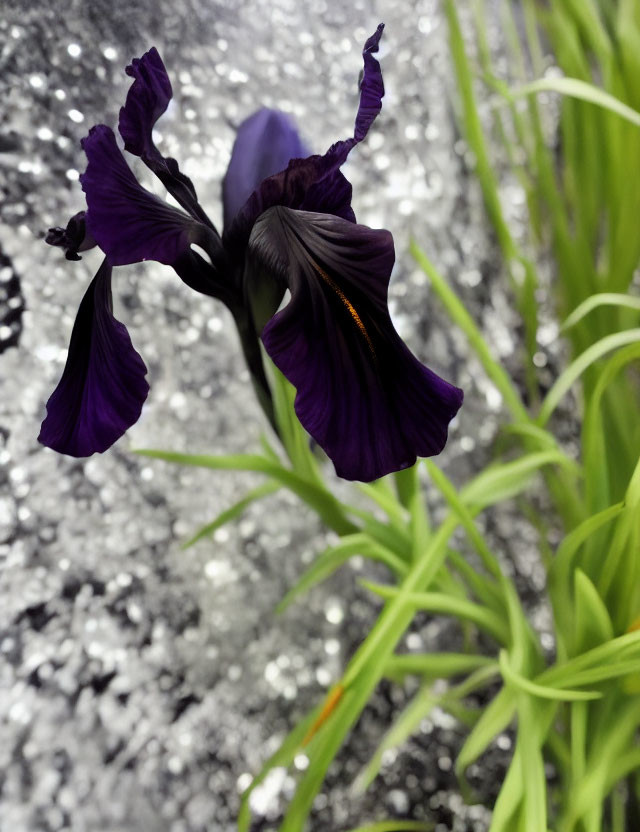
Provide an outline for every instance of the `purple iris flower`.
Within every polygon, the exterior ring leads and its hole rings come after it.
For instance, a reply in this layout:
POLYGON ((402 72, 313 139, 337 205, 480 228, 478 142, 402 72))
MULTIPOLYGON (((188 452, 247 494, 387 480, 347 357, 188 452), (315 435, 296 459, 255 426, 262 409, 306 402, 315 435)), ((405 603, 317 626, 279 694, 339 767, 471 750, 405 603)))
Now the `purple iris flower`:
POLYGON ((89 163, 81 179, 88 211, 73 217, 66 229, 52 229, 46 241, 63 247, 72 260, 96 242, 106 257, 79 307, 63 377, 49 401, 39 440, 52 449, 78 457, 108 449, 138 418, 148 392, 145 367, 122 324, 112 316, 111 268, 153 259, 168 265, 193 289, 223 301, 233 314, 259 401, 273 423, 273 407, 259 343, 297 391, 294 408, 302 425, 333 461, 338 475, 346 479, 369 481, 413 464, 417 457, 438 454, 446 444, 448 425, 462 404, 463 392, 440 378, 415 358, 394 329, 388 310, 387 291, 395 254, 391 233, 357 224, 351 205, 351 186, 340 170, 352 148, 363 140, 380 110, 384 89, 380 66, 375 56, 383 29, 381 24, 363 47, 364 68, 353 137, 334 143, 324 155, 309 155, 289 117, 280 112, 263 108, 240 125, 223 186, 224 230, 220 236, 199 203, 194 186, 174 159, 163 157, 153 142, 152 129, 172 98, 171 83, 155 47, 126 68, 134 80, 120 114, 119 129, 126 150, 142 159, 182 207, 175 208, 143 188, 132 173, 109 126, 97 125, 82 142, 89 163), (210 262, 193 250, 193 244, 205 250, 210 262), (291 297, 280 310, 287 289, 291 297))

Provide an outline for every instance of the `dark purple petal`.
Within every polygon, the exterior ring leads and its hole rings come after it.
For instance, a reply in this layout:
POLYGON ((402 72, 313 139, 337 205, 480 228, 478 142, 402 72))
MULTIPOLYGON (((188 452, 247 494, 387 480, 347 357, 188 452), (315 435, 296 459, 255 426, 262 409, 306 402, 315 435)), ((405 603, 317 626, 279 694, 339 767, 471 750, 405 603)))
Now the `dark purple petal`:
POLYGON ((159 155, 152 139, 152 132, 154 125, 167 108, 173 94, 171 84, 163 62, 156 48, 153 47, 140 58, 135 58, 125 71, 135 80, 128 92, 125 105, 120 109, 119 130, 125 144, 125 149, 139 157, 159 155))
POLYGON ((82 260, 77 252, 83 252, 97 246, 96 241, 86 227, 85 211, 80 211, 71 217, 66 228, 58 227, 50 228, 45 238, 45 242, 50 245, 62 248, 65 252, 66 259, 73 261, 82 260))
POLYGON ((83 298, 73 328, 67 361, 61 380, 47 403, 47 416, 42 424, 39 441, 56 451, 76 457, 83 457, 106 450, 138 419, 149 388, 145 378, 147 370, 143 361, 133 347, 127 329, 112 315, 111 268, 105 259, 83 298))
POLYGON ((261 216, 255 224, 249 246, 249 267, 290 288, 292 300, 265 325, 261 336, 268 355, 296 388, 295 410, 303 426, 333 460, 337 472, 342 478, 369 481, 413 464, 416 458, 438 454, 446 444, 448 425, 462 403, 463 393, 421 364, 400 339, 389 316, 386 296, 394 258, 393 240, 388 231, 370 229, 334 216, 274 207, 261 216))
POLYGON ((301 140, 297 130, 290 117, 278 111, 265 108, 258 111, 244 121, 238 129, 230 161, 223 183, 224 227, 227 227, 252 193, 264 179, 285 169, 291 159, 309 156, 309 151, 301 140))
POLYGON ((134 60, 125 70, 134 80, 127 95, 126 103, 120 110, 119 131, 124 141, 126 150, 142 159, 145 163, 160 179, 169 192, 192 217, 213 229, 213 225, 198 202, 195 188, 189 177, 180 171, 177 161, 170 157, 164 157, 155 146, 152 136, 153 128, 160 116, 165 112, 172 97, 172 87, 163 62, 154 46, 140 58, 134 60))
POLYGON ((124 265, 153 259, 171 266, 187 250, 192 242, 201 243, 202 228, 199 223, 157 197, 141 186, 130 169, 117 145, 113 131, 105 125, 97 125, 81 143, 89 160, 86 171, 80 178, 86 196, 88 208, 86 220, 88 227, 112 265, 124 265))
POLYGON ((351 208, 351 186, 339 169, 346 160, 352 148, 365 138, 370 127, 381 108, 384 89, 380 65, 374 55, 378 50, 384 24, 380 24, 375 32, 367 41, 363 50, 364 70, 360 86, 360 97, 353 137, 334 143, 323 156, 313 155, 303 159, 293 159, 285 170, 265 179, 244 204, 229 228, 225 227, 224 244, 233 255, 240 256, 246 246, 253 224, 263 212, 276 205, 281 205, 291 208, 330 214, 355 222, 355 216, 351 208))

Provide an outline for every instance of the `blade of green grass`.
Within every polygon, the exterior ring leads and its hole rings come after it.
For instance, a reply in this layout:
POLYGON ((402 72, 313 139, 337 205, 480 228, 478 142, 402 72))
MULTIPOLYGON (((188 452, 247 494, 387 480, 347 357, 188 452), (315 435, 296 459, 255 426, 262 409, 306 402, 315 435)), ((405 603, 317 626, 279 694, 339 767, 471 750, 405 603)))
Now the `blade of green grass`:
POLYGON ((599 106, 612 112, 640 128, 640 113, 605 91, 593 85, 579 79, 571 78, 544 78, 510 90, 510 95, 514 98, 535 95, 541 92, 552 92, 579 99, 599 106))
POLYGON ((281 487, 280 483, 269 481, 268 482, 248 492, 244 497, 229 508, 220 513, 214 520, 204 526, 182 545, 181 549, 187 549, 198 541, 205 537, 211 536, 216 530, 222 527, 242 514, 249 505, 257 500, 276 492, 281 487))

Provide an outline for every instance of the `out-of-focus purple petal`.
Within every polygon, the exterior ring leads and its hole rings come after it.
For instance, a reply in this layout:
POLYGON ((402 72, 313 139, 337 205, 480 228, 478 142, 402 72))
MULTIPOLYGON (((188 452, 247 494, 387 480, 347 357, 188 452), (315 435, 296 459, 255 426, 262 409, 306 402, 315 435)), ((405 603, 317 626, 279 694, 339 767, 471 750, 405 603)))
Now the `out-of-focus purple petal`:
POLYGON ((133 347, 127 329, 112 315, 111 268, 105 259, 83 298, 73 328, 67 361, 61 380, 47 403, 47 416, 42 424, 39 441, 56 451, 76 457, 83 457, 106 450, 138 419, 149 389, 145 376, 147 371, 144 363, 133 347))
POLYGON ((309 153, 290 117, 280 111, 264 108, 251 115, 241 124, 238 130, 230 161, 223 183, 224 227, 227 227, 252 193, 264 179, 285 169, 292 158, 307 157, 309 153))
POLYGON ((384 92, 381 68, 374 54, 378 50, 384 24, 380 24, 374 34, 367 40, 363 51, 364 71, 360 86, 360 99, 352 138, 334 143, 323 156, 313 155, 303 159, 293 159, 285 170, 267 178, 253 192, 224 233, 225 245, 231 253, 240 252, 245 248, 254 223, 261 214, 272 206, 281 205, 291 208, 330 214, 355 222, 355 216, 350 206, 351 186, 339 169, 346 160, 352 148, 365 138, 372 123, 380 111, 384 92))
POLYGON ((124 71, 135 80, 128 92, 125 105, 120 109, 119 130, 125 144, 125 149, 139 157, 159 155, 152 139, 152 132, 154 125, 167 108, 173 94, 171 84, 163 62, 156 48, 154 46, 140 58, 134 58, 124 71))
POLYGON ((45 242, 50 245, 62 248, 65 252, 66 259, 72 261, 82 260, 78 253, 91 249, 97 245, 96 241, 86 227, 85 211, 80 211, 71 217, 66 228, 58 227, 50 228, 45 238, 45 242))
POLYGON ((394 258, 393 240, 388 231, 370 229, 334 216, 274 207, 260 217, 251 233, 249 268, 257 268, 291 289, 291 301, 265 325, 261 336, 268 355, 296 388, 295 410, 302 424, 333 461, 338 474, 345 479, 369 481, 413 464, 418 456, 437 455, 446 444, 448 425, 462 404, 463 392, 440 378, 414 357, 394 329, 387 307, 387 289, 394 258))
POLYGON ((153 259, 171 266, 187 250, 193 241, 201 244, 199 224, 179 210, 169 205, 142 187, 130 169, 117 145, 113 131, 105 125, 97 125, 81 143, 89 160, 86 172, 79 178, 86 195, 88 209, 86 219, 88 227, 112 265, 124 265, 153 259))

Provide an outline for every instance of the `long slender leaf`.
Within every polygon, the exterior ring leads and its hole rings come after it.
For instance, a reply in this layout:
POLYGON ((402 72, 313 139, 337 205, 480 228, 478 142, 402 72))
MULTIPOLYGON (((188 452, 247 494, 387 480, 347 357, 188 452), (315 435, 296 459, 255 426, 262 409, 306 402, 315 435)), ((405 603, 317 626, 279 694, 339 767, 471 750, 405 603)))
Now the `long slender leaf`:
POLYGON ((188 548, 203 538, 210 536, 218 529, 222 527, 242 514, 247 507, 253 502, 273 493, 281 487, 280 483, 270 481, 248 492, 244 497, 229 508, 222 512, 211 522, 205 525, 181 547, 184 549, 188 548))
POLYGON ((543 78, 523 86, 511 89, 510 93, 513 98, 539 94, 541 92, 552 92, 582 100, 604 108, 635 125, 640 127, 640 113, 605 91, 591 84, 575 78, 543 78))

